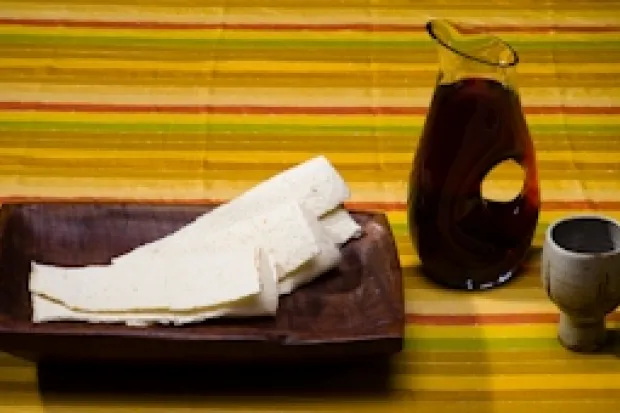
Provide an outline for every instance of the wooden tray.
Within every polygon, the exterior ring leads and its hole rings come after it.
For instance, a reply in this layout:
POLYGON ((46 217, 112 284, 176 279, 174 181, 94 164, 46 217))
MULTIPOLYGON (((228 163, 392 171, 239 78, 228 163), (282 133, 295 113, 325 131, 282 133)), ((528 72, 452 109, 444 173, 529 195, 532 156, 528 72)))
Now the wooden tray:
POLYGON ((0 209, 0 350, 34 360, 141 361, 174 362, 229 362, 309 360, 319 358, 341 358, 349 356, 387 355, 401 351, 404 331, 404 303, 401 270, 392 233, 384 215, 365 212, 354 212, 353 216, 363 227, 365 235, 343 246, 343 259, 338 268, 282 299, 276 318, 222 319, 181 327, 157 326, 145 328, 132 328, 121 325, 60 322, 35 325, 31 321, 31 301, 28 291, 29 263, 31 259, 44 263, 68 266, 108 263, 113 257, 172 232, 213 207, 128 204, 7 204, 0 209))

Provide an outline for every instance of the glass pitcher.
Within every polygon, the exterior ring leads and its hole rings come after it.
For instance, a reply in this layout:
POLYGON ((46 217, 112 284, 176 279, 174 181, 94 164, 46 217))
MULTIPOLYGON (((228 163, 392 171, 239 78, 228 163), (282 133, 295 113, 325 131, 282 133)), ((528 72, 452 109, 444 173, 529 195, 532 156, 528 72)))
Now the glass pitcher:
POLYGON ((486 289, 503 284, 514 276, 527 253, 536 229, 540 205, 539 189, 534 149, 521 106, 514 79, 519 56, 510 46, 497 37, 485 34, 462 34, 448 22, 434 19, 425 26, 438 47, 439 69, 437 81, 414 160, 409 183, 408 206, 409 231, 422 265, 422 272, 436 282, 450 288, 473 290, 486 289), (505 161, 518 163, 523 173, 523 184, 519 193, 511 200, 493 200, 482 197, 482 183, 491 170, 505 161))

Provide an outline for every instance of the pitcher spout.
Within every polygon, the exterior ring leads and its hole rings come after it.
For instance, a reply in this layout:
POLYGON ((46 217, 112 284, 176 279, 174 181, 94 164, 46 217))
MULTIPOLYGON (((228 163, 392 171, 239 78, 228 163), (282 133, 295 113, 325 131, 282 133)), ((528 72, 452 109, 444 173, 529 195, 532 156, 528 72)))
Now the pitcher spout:
POLYGON ((482 77, 496 80, 505 85, 511 85, 513 81, 513 72, 519 61, 518 53, 506 42, 494 35, 460 28, 445 19, 435 19, 427 22, 426 30, 430 37, 436 42, 438 48, 440 83, 451 83, 466 77, 482 77))

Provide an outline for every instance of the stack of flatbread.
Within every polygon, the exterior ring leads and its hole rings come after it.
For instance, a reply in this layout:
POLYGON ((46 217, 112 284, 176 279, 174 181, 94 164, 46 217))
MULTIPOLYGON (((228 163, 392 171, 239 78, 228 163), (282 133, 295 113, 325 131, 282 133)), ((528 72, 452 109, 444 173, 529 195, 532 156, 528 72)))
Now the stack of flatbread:
POLYGON ((111 264, 73 268, 68 268, 32 263, 30 282, 34 322, 77 321, 96 323, 123 323, 130 326, 157 324, 181 325, 223 316, 260 316, 276 314, 280 295, 288 294, 338 265, 341 258, 339 246, 362 234, 361 228, 341 205, 351 194, 344 180, 325 157, 319 156, 272 176, 232 200, 201 216, 182 228, 162 238, 114 258, 111 264))

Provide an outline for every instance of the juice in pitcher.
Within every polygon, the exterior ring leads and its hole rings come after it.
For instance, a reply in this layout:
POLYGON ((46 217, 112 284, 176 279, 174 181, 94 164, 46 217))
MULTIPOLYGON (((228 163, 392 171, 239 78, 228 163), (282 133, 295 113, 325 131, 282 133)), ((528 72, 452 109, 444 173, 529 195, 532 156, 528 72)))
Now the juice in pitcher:
POLYGON ((427 30, 438 46, 440 66, 436 85, 413 164, 409 187, 408 212, 410 234, 422 264, 424 274, 438 283, 451 288, 473 290, 490 288, 502 284, 513 277, 529 249, 537 224, 540 205, 539 189, 534 149, 514 81, 514 71, 518 61, 517 53, 508 45, 496 37, 488 35, 463 35, 447 22, 438 20, 427 23, 427 30), (524 177, 521 191, 511 200, 501 201, 485 198, 482 194, 482 183, 489 172, 502 162, 514 162, 522 168, 524 177))

